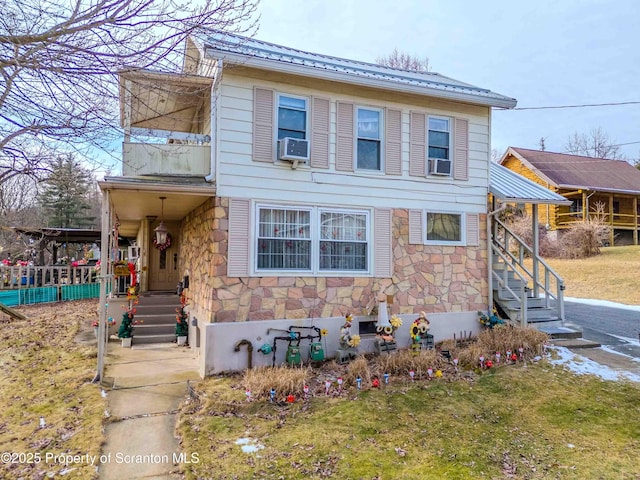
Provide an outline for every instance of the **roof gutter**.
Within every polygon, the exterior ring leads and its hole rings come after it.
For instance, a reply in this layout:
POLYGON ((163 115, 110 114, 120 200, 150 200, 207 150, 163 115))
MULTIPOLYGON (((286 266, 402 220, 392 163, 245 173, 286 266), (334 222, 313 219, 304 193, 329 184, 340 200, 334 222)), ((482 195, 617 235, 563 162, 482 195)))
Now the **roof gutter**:
POLYGON ((215 195, 216 191, 212 186, 197 186, 175 185, 163 183, 141 183, 133 181, 122 182, 106 179, 107 180, 98 183, 101 190, 118 190, 141 191, 156 191, 161 190, 165 192, 178 193, 182 193, 194 195, 210 196, 215 195))
POLYGON ((382 89, 463 102, 476 105, 510 109, 516 106, 517 100, 506 97, 487 97, 475 95, 471 93, 465 93, 441 90, 426 86, 414 86, 380 79, 355 76, 351 74, 327 70, 322 70, 316 67, 288 63, 236 54, 229 52, 223 52, 210 48, 212 56, 223 59, 229 64, 273 71, 351 84, 363 87, 377 88, 382 89))

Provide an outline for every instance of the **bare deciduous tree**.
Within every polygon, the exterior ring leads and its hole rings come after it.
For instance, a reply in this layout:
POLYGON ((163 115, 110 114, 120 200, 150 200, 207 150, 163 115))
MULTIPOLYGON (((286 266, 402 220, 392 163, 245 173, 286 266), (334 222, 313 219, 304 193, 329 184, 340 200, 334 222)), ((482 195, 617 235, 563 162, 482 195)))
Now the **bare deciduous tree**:
POLYGON ((171 0, 72 0, 65 2, 54 0, 6 0, 0 22, 0 184, 20 174, 38 177, 48 168, 49 161, 58 155, 57 148, 66 151, 91 146, 105 147, 115 139, 118 113, 117 102, 118 87, 117 76, 120 70, 143 68, 177 72, 182 67, 179 53, 189 35, 200 29, 252 34, 256 26, 253 20, 258 0, 210 0, 181 4, 171 0))
POLYGON ((399 69, 423 72, 428 72, 431 70, 428 57, 421 58, 417 56, 397 51, 399 49, 395 48, 389 55, 377 57, 376 59, 376 63, 386 66, 399 69))
POLYGON ((603 131, 601 127, 591 129, 589 133, 584 133, 580 134, 576 132, 570 136, 564 146, 566 153, 570 153, 574 154, 587 156, 595 158, 616 159, 625 160, 624 156, 621 151, 619 146, 614 143, 606 132, 603 131))

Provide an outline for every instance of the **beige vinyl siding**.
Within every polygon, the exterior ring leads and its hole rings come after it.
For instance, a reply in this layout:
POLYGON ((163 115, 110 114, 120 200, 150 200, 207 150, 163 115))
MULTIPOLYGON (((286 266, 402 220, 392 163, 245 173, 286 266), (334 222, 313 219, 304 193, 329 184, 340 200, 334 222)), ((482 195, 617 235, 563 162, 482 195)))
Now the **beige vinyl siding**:
MULTIPOLYGON (((486 209, 486 195, 488 183, 489 129, 488 109, 457 105, 455 112, 427 108, 419 113, 463 118, 469 122, 469 181, 454 180, 450 177, 434 179, 425 178, 426 165, 420 176, 410 176, 411 136, 410 128, 412 112, 417 112, 410 104, 385 101, 383 96, 376 98, 345 96, 340 89, 322 91, 285 84, 277 84, 259 79, 248 78, 226 72, 220 85, 217 187, 218 195, 230 197, 248 197, 269 201, 299 203, 302 199, 306 203, 321 205, 344 205, 380 208, 430 208, 449 212, 453 203, 463 212, 485 213, 486 209), (311 98, 310 114, 313 118, 313 97, 329 99, 329 168, 301 165, 293 171, 289 162, 253 162, 253 105, 255 88, 311 98), (338 111, 344 105, 351 110, 355 104, 368 105, 401 112, 401 175, 353 171, 353 122, 341 138, 352 147, 345 153, 351 158, 342 164, 349 163, 349 170, 339 170, 338 140, 339 136, 338 111)), ((433 102, 433 105, 443 106, 443 102, 433 102)))

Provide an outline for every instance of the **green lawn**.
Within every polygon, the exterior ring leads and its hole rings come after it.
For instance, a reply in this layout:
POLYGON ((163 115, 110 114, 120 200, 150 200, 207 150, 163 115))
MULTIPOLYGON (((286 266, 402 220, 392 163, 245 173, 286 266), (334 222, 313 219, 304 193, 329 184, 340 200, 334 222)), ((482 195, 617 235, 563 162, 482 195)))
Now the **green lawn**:
POLYGON ((103 439, 103 425, 106 402, 101 396, 99 386, 91 383, 96 367, 96 344, 80 342, 77 334, 84 331, 84 339, 93 337, 90 312, 95 311, 95 299, 19 308, 19 311, 28 317, 27 321, 9 320, 7 316, 0 319, 0 403, 4 406, 0 411, 0 452, 14 452, 23 456, 15 456, 6 463, 4 456, 0 465, 0 478, 14 479, 57 478, 90 479, 97 477, 95 468, 85 461, 66 465, 61 455, 85 455, 98 456, 103 439), (45 423, 44 429, 39 426, 41 416, 45 423))

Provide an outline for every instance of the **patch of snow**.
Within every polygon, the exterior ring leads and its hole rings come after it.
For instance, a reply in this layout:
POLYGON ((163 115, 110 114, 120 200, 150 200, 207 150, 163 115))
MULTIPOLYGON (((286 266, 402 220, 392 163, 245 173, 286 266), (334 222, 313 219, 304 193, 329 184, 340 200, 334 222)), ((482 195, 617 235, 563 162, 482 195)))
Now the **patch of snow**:
POLYGON ((575 354, 565 347, 549 347, 549 350, 555 351, 559 359, 548 359, 552 365, 563 365, 572 372, 578 375, 594 375, 604 380, 612 381, 625 380, 636 382, 640 382, 640 376, 631 372, 621 371, 617 371, 609 367, 575 354))
POLYGON ((613 334, 608 334, 612 336, 635 346, 639 346, 640 348, 640 340, 635 338, 626 337, 613 334))
POLYGON ((567 301, 586 304, 588 305, 608 307, 636 311, 640 311, 640 305, 630 305, 614 302, 603 300, 589 299, 570 297, 564 297, 564 300, 567 301))
POLYGON ((235 443, 237 445, 241 445, 241 448, 244 453, 254 453, 259 450, 264 448, 264 445, 257 443, 257 439, 245 438, 238 438, 235 443))

